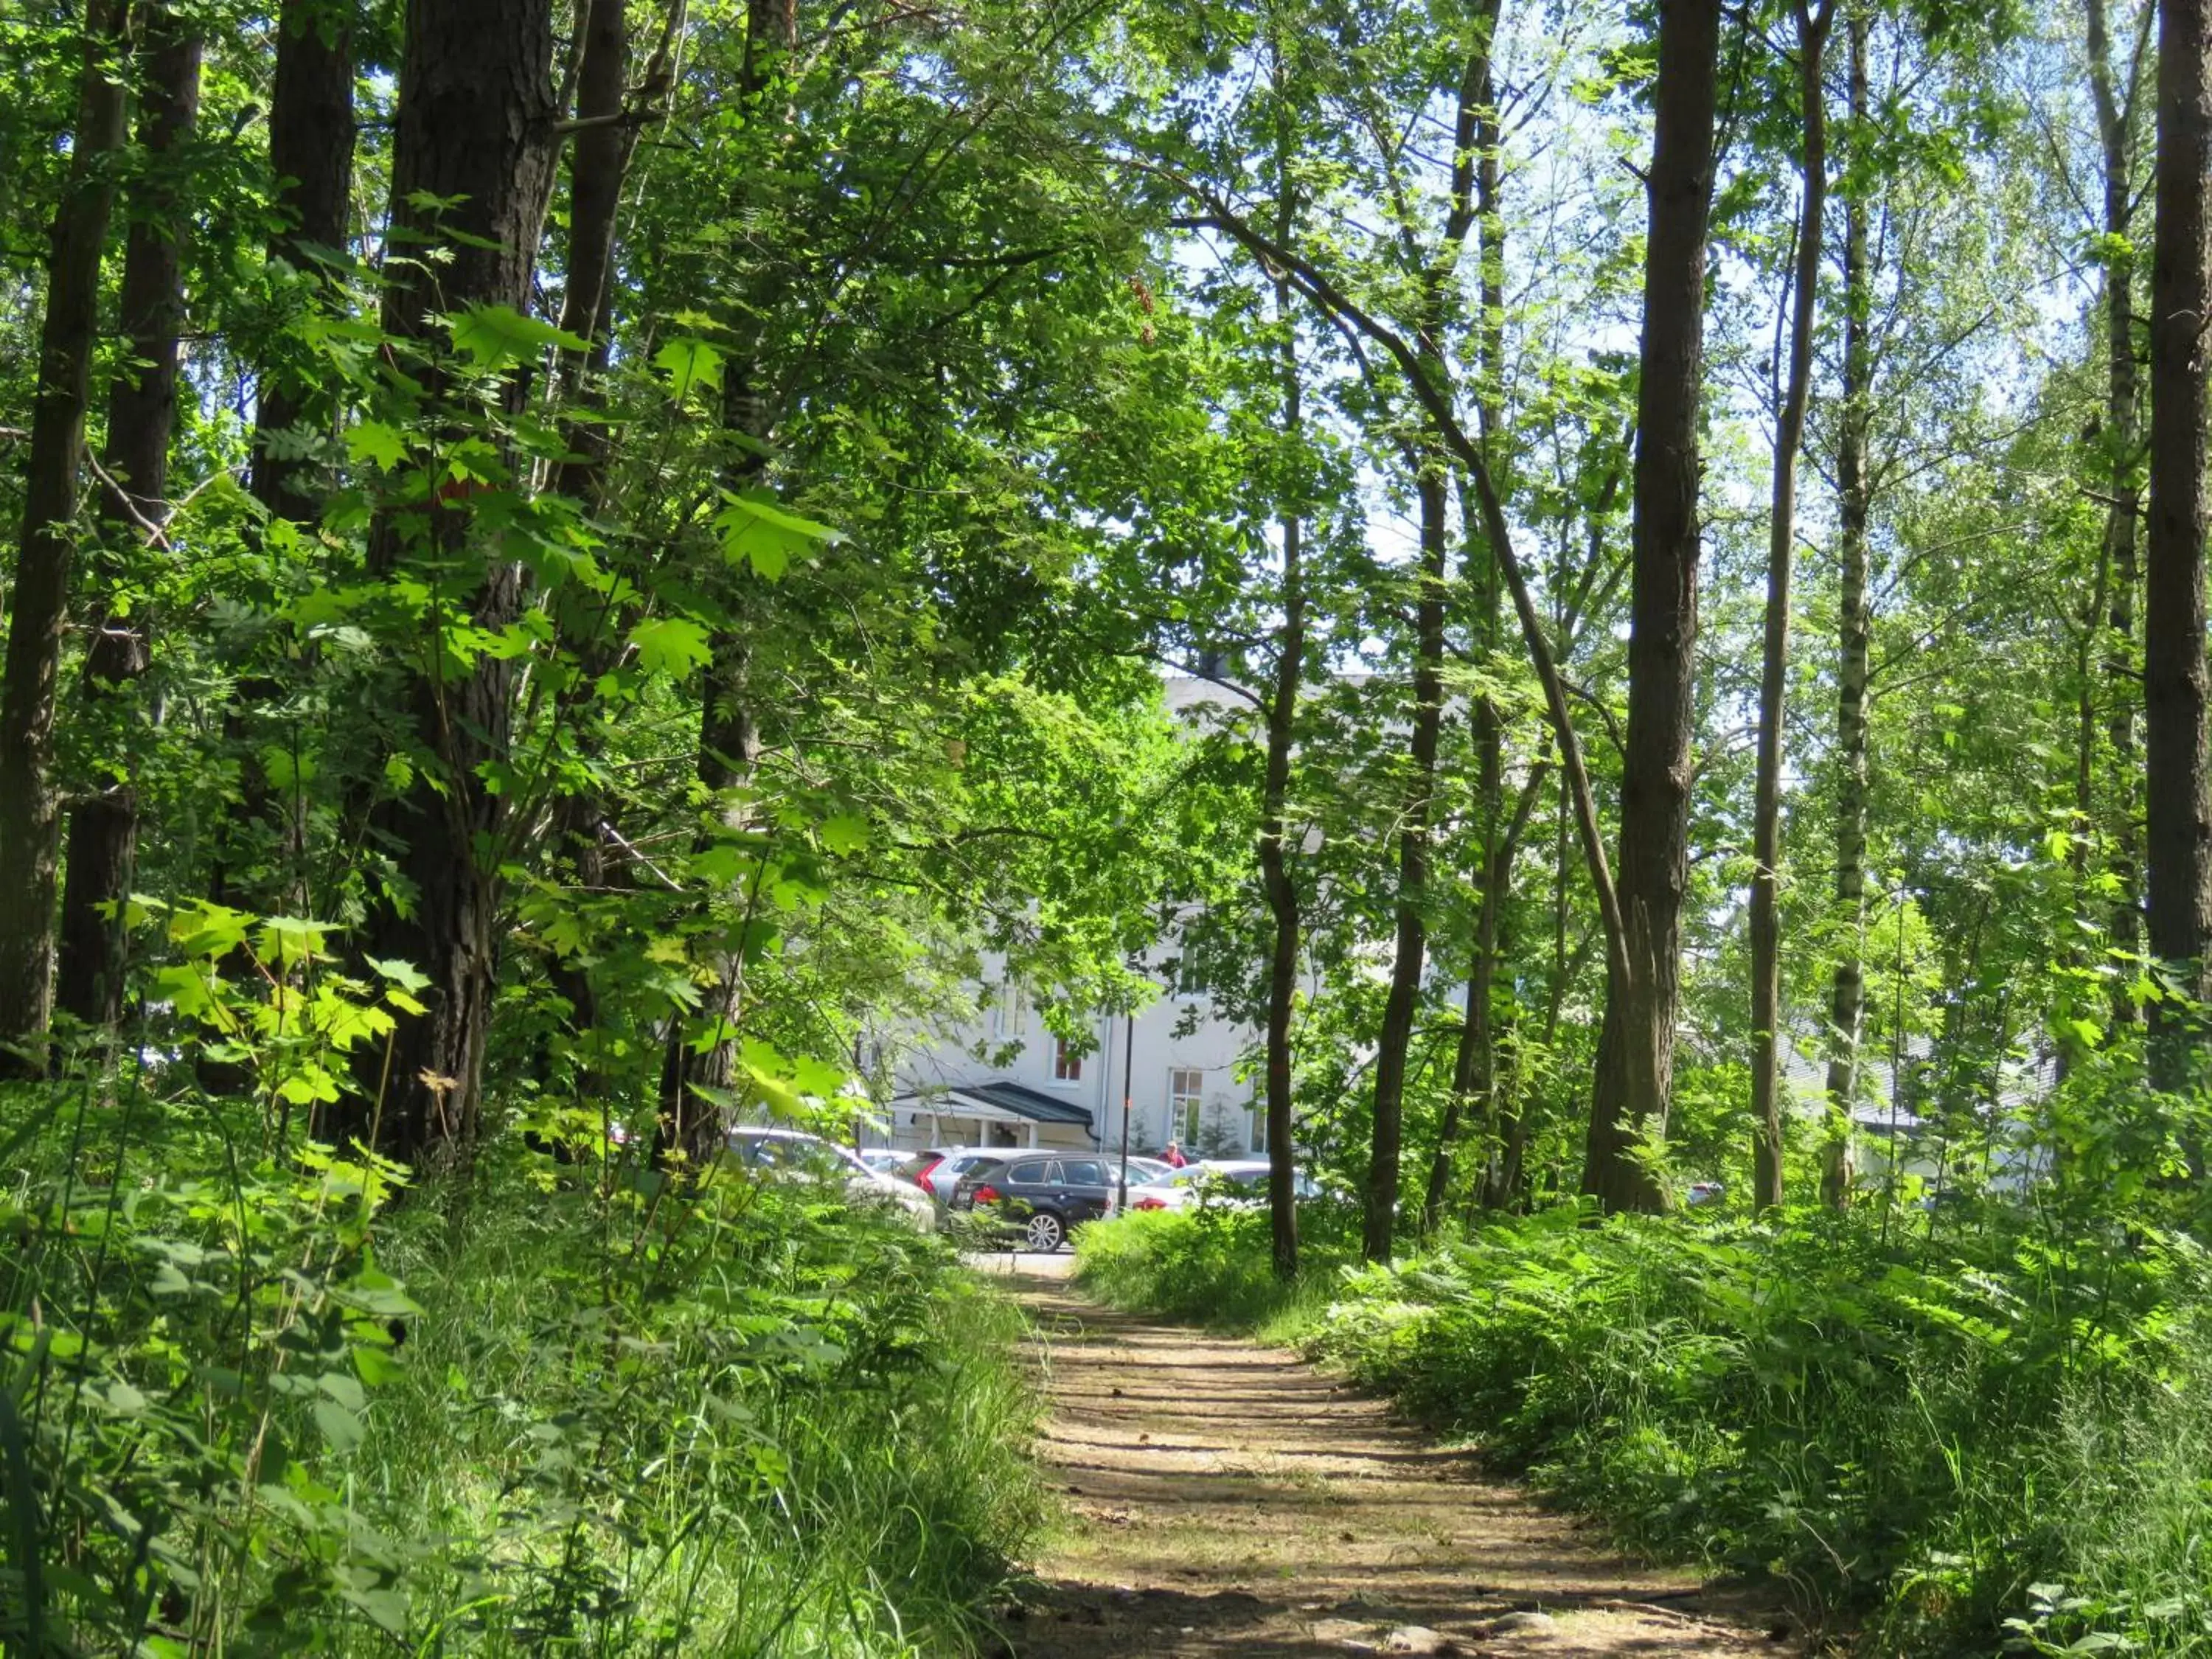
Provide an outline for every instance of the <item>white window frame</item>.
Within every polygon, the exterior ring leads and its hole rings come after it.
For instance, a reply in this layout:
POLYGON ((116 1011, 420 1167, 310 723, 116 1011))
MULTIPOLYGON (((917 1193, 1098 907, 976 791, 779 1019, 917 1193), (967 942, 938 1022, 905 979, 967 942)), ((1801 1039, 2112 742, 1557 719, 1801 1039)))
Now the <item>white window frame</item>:
POLYGON ((1060 1084, 1079 1084, 1082 1081, 1083 1056, 1073 1052, 1068 1038, 1055 1036, 1053 1065, 1054 1081, 1060 1084))
POLYGON ((1170 1138, 1183 1145, 1196 1146, 1202 1124, 1206 1073, 1203 1068, 1172 1066, 1168 1071, 1167 1097, 1170 1138))

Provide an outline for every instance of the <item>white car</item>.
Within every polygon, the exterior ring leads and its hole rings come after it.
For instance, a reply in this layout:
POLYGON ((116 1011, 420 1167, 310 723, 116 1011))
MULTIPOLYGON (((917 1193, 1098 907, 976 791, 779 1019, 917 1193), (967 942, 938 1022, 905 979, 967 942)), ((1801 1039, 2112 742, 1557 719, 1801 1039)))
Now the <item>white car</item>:
MULTIPOLYGON (((1255 1207, 1266 1202, 1270 1164, 1267 1159, 1203 1160, 1175 1170, 1162 1180, 1128 1188, 1129 1210, 1182 1210, 1205 1202, 1235 1207, 1255 1207)), ((1308 1175, 1294 1172, 1293 1192, 1297 1198, 1316 1198, 1321 1190, 1308 1175)))
POLYGON ((786 1171, 811 1177, 840 1180, 851 1200, 894 1209, 921 1231, 935 1231, 937 1206, 914 1185, 873 1169, 849 1149, 805 1132, 781 1128, 746 1126, 729 1131, 728 1147, 741 1166, 750 1172, 786 1171))

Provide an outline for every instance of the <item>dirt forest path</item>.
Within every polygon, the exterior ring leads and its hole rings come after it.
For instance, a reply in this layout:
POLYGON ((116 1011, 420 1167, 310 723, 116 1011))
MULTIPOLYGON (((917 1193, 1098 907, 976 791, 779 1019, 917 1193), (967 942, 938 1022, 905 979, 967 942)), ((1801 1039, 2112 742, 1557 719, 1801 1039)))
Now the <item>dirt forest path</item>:
POLYGON ((1366 1651, 1558 1659, 1732 1659, 1800 1653, 1795 1624, 1759 1604, 1707 1591, 1692 1577, 1628 1563, 1514 1488, 1484 1480, 1466 1455, 1437 1449, 1291 1354, 1101 1309, 1065 1284, 1065 1259, 1021 1257, 999 1265, 1037 1320, 1036 1355, 1050 1405, 1038 1453, 1067 1518, 1000 1629, 1014 1659, 1104 1659, 1104 1656, 1334 1656, 1366 1651))

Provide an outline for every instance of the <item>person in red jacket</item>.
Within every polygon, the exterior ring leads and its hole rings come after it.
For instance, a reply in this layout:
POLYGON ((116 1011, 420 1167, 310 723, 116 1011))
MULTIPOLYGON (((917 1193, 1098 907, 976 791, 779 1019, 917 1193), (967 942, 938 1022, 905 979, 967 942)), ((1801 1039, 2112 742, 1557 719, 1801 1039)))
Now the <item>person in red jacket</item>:
POLYGON ((1188 1161, 1181 1150, 1178 1142, 1170 1141, 1164 1154, 1164 1160, 1172 1167, 1178 1169, 1187 1167, 1188 1161))

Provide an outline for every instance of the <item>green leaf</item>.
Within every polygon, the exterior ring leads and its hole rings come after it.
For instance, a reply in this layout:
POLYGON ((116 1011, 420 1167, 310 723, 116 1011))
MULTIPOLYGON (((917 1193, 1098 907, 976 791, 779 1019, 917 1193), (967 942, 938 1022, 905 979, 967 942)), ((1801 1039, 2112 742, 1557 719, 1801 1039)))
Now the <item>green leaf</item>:
POLYGON ((344 439, 349 457, 357 464, 365 461, 374 462, 380 471, 388 471, 404 459, 405 447, 401 434, 392 428, 380 422, 363 419, 347 429, 344 439))
POLYGON ((688 619, 672 617, 653 619, 640 623, 629 631, 629 642, 637 653, 641 666, 648 673, 667 672, 680 675, 708 661, 712 654, 703 627, 688 619))
POLYGON ((319 1428, 333 1449, 342 1455, 356 1450, 365 1437, 365 1431, 359 1416, 328 1397, 317 1400, 313 1410, 313 1418, 319 1428))
POLYGON ((848 854, 862 850, 869 842, 869 829, 865 820, 854 815, 839 814, 824 820, 817 829, 823 847, 832 854, 848 854))
POLYGON ((724 556, 732 562, 749 562, 756 574, 769 580, 781 578, 794 556, 841 538, 838 531, 787 511, 761 491, 731 496, 712 522, 720 536, 724 556))
POLYGON ((548 345, 575 351, 589 350, 589 343, 545 321, 526 315, 506 305, 475 306, 449 321, 453 346, 473 358, 479 367, 488 368, 536 360, 548 345))
POLYGON ((327 1372, 318 1376, 316 1384, 325 1395, 349 1411, 357 1413, 365 1408, 366 1396, 362 1382, 353 1376, 339 1372, 327 1372))
POLYGON ((695 386, 718 391, 721 384, 722 356, 714 347, 697 338, 682 336, 664 344, 652 359, 653 365, 670 375, 672 396, 681 402, 695 386))

